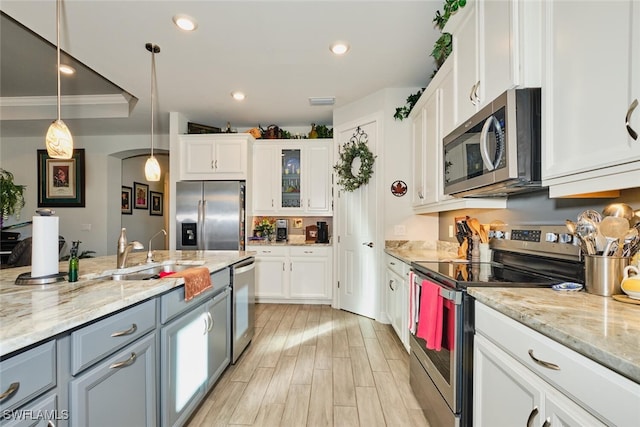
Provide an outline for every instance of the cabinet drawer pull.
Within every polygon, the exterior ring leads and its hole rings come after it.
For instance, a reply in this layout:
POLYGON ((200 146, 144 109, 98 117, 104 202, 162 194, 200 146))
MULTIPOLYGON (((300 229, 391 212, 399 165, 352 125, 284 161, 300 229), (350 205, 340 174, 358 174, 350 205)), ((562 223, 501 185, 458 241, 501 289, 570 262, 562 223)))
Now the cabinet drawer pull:
POLYGON ((130 356, 127 360, 119 362, 114 363, 110 365, 110 369, 116 369, 128 366, 134 363, 137 357, 135 353, 133 351, 130 356))
POLYGON ((551 423, 549 419, 548 419, 543 423, 542 427, 551 427, 551 423))
POLYGON ((14 382, 9 385, 9 386, 7 390, 1 394, 0 395, 0 401, 1 401, 11 396, 16 393, 19 388, 20 384, 19 382, 14 382))
POLYGON ((638 136, 637 132, 632 128, 631 127, 629 122, 632 115, 635 109, 638 105, 638 100, 634 99, 627 112, 625 120, 625 123, 628 134, 635 140, 637 140, 638 136))
POLYGON ((395 291, 395 289, 392 285, 394 281, 395 280, 391 279, 389 281, 389 289, 390 287, 391 291, 395 291))
POLYGON ((263 250, 262 253, 271 253, 271 251, 269 250, 263 250))
POLYGON ((544 361, 537 358, 533 355, 533 350, 529 349, 528 353, 532 360, 536 363, 540 365, 549 369, 557 370, 561 370, 559 366, 553 363, 544 361))
POLYGON ((469 96, 469 98, 472 104, 475 105, 474 98, 473 98, 476 85, 473 85, 471 88, 469 96))
POLYGON ((54 421, 49 420, 47 424, 47 427, 56 427, 56 425, 52 422, 54 421))
POLYGON ((308 254, 312 254, 314 252, 312 251, 305 250, 304 253, 308 254))
POLYGON ((129 329, 121 331, 118 331, 111 334, 111 337, 118 337, 128 335, 130 335, 136 332, 137 330, 137 326, 134 322, 131 327, 129 329))
POLYGON ((478 91, 480 87, 480 81, 478 81, 475 86, 474 95, 475 100, 475 104, 473 105, 479 105, 480 103, 480 99, 478 93, 478 91))
POLYGON ((390 265, 396 265, 395 262, 391 261, 390 260, 390 265))
POLYGON ((530 413, 529 417, 528 417, 526 426, 529 427, 531 427, 534 419, 538 413, 538 408, 536 407, 534 407, 530 413))

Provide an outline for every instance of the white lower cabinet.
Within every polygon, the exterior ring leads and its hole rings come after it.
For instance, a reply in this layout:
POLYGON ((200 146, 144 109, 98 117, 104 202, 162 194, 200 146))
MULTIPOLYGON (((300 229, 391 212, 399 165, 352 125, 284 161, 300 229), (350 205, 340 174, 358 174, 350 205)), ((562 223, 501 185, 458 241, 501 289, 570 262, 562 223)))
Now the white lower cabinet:
POLYGON ((481 335, 476 335, 474 353, 474 426, 514 426, 518 425, 537 426, 603 426, 605 425, 566 396, 556 390, 517 361, 481 335))
POLYGON ((636 425, 640 417, 640 385, 481 303, 475 302, 475 325, 473 383, 473 426, 478 427, 523 425, 530 426, 572 426, 576 427, 613 425, 620 426, 636 425))
POLYGON ((332 278, 332 247, 307 245, 301 246, 273 246, 249 246, 247 250, 256 252, 256 281, 255 294, 257 301, 301 303, 330 303, 332 298, 332 290, 331 286, 332 278))
POLYGON ((390 255, 386 255, 385 288, 385 309, 390 322, 394 330, 407 351, 409 351, 409 337, 408 322, 409 300, 409 283, 408 276, 410 269, 409 265, 390 255))

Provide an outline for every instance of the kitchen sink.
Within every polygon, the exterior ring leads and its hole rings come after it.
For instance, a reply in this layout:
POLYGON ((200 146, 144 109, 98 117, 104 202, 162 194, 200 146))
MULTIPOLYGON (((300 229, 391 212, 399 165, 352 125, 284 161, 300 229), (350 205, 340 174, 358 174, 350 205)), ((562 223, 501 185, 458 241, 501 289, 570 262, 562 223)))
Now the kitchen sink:
POLYGON ((131 280, 148 280, 161 278, 161 273, 178 272, 195 266, 191 264, 167 263, 150 266, 146 268, 142 267, 133 271, 121 272, 123 273, 116 272, 111 274, 111 279, 116 281, 131 280))

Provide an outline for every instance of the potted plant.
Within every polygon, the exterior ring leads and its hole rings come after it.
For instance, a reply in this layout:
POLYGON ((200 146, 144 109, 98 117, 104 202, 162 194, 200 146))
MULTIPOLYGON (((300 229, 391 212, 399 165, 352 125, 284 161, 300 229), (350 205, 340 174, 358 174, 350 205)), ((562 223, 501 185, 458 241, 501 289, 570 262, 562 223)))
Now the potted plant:
POLYGON ((24 192, 27 186, 23 185, 14 184, 14 177, 12 173, 1 168, 0 169, 0 208, 1 212, 0 221, 0 228, 2 228, 3 222, 14 214, 18 220, 21 210, 25 205, 24 192))

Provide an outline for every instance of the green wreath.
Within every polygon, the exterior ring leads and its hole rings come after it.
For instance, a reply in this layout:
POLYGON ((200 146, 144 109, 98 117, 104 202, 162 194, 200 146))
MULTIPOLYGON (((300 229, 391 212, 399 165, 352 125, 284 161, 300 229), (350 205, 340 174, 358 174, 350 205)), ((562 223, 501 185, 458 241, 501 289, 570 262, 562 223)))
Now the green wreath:
POLYGON ((375 156, 371 152, 364 141, 353 139, 344 145, 340 151, 340 161, 333 167, 338 175, 338 179, 337 183, 343 187, 345 191, 352 192, 362 185, 367 183, 372 175, 375 156), (352 162, 359 157, 360 159, 360 167, 357 175, 355 177, 352 172, 352 162))

